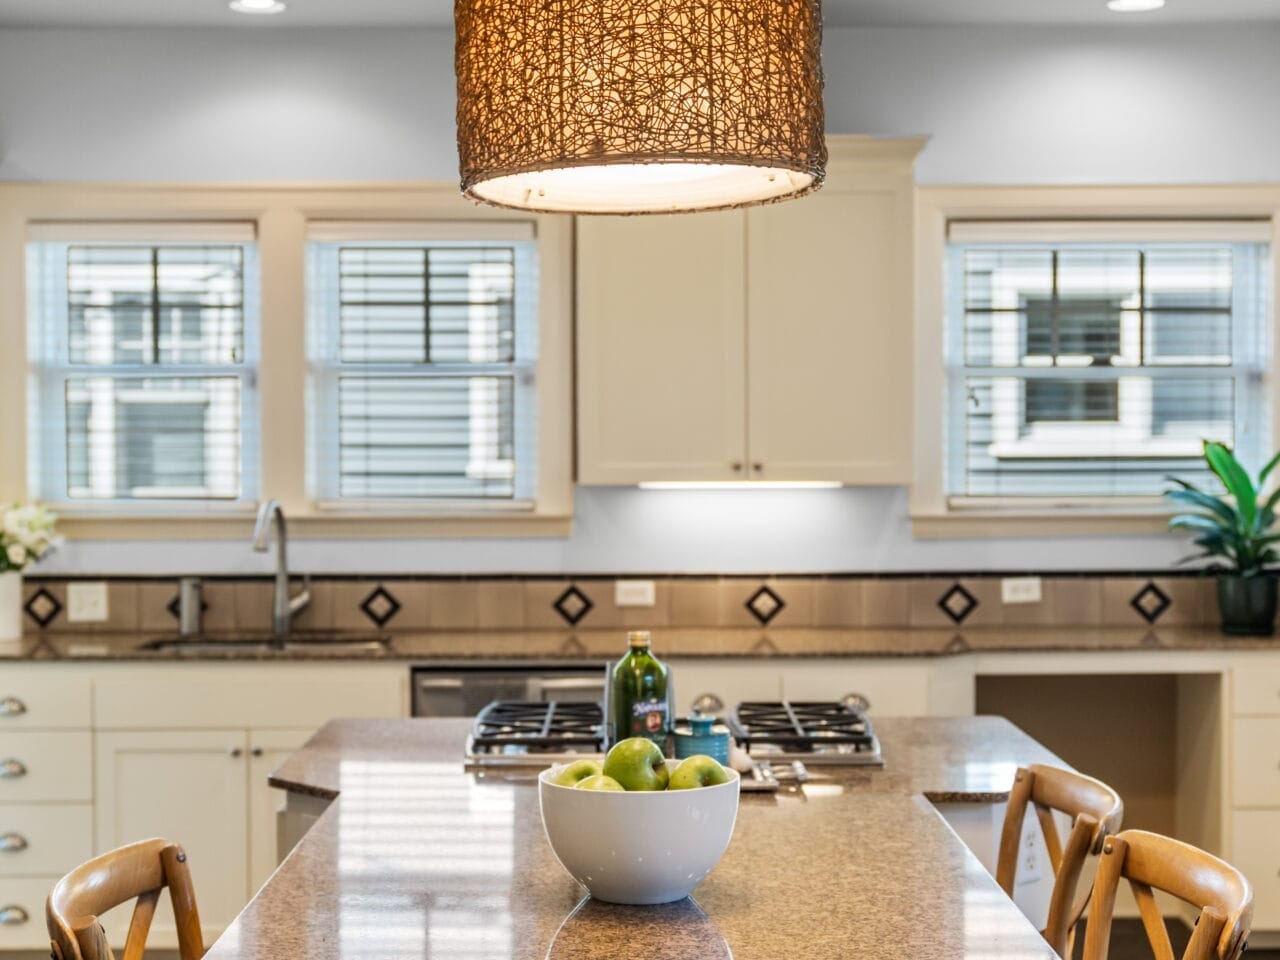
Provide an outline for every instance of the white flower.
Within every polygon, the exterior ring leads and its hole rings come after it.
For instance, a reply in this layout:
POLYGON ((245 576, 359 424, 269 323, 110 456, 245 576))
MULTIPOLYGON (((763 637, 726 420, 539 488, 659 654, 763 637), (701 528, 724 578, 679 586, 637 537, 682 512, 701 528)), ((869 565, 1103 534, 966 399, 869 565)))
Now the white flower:
POLYGON ((6 552, 10 565, 15 568, 20 569, 25 565, 27 558, 27 552, 24 547, 18 544, 13 544, 8 546, 6 552))

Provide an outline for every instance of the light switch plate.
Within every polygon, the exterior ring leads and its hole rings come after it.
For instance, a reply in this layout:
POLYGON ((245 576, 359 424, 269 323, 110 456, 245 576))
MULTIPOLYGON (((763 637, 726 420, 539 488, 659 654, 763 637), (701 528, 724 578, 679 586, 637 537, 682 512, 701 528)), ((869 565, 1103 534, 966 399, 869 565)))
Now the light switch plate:
POLYGON ((1040 577, 1018 577, 1014 578, 1003 578, 1001 582, 1001 598, 1003 604, 1022 604, 1039 603, 1042 599, 1042 585, 1040 577))
POLYGON ((619 607, 653 607, 656 603, 656 589, 655 582, 651 580, 617 580, 615 584, 615 604, 619 607))
POLYGON ((71 582, 67 584, 67 622, 105 622, 108 618, 108 591, 106 582, 71 582))

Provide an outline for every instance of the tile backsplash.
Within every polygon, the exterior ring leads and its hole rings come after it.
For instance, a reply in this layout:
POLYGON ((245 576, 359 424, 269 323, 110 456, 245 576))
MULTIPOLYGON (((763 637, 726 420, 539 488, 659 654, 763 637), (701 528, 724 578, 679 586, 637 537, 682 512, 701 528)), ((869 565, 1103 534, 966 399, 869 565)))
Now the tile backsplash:
MULTIPOLYGON (((965 629, 995 627, 1100 626, 1198 626, 1217 621, 1212 577, 1161 572, 1126 575, 1053 575, 1040 578, 1041 598, 1033 603, 1003 603, 1001 576, 985 574, 766 576, 656 576, 654 580, 653 606, 618 606, 612 577, 343 577, 311 579, 311 603, 293 619, 295 631, 383 632, 560 631, 642 628, 724 628, 965 629)), ((178 628, 177 582, 171 579, 108 578, 108 620, 92 624, 67 620, 67 579, 52 577, 29 578, 25 591, 26 622, 29 632, 173 634, 178 628)), ((269 578, 214 578, 202 582, 204 633, 266 632, 270 627, 273 584, 269 578)))

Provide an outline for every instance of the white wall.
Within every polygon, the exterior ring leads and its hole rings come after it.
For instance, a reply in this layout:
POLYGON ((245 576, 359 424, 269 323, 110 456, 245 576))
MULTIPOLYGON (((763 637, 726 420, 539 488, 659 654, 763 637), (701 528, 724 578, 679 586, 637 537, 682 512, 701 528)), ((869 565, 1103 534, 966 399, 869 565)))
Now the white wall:
MULTIPOLYGON (((446 33, 417 30, 0 30, 0 180, 208 180, 453 179, 452 41, 446 33)), ((919 180, 931 183, 1215 182, 1280 181, 1280 126, 1274 119, 1280 85, 1280 26, 1156 28, 1129 22, 1117 28, 921 29, 829 30, 826 49, 828 127, 834 132, 933 135, 919 166, 919 180)), ((567 540, 400 541, 389 543, 298 543, 294 567, 319 571, 761 571, 1124 568, 1165 566, 1181 553, 1176 539, 1164 537, 919 542, 910 538, 904 490, 680 492, 580 489, 575 534, 567 540)), ((107 572, 233 571, 266 568, 270 559, 252 555, 245 543, 70 544, 46 565, 49 570, 107 572)))
MULTIPOLYGON (((0 179, 95 180, 449 179, 455 177, 451 36, 426 29, 286 30, 0 30, 0 179)), ((921 183, 1247 181, 1280 180, 1280 126, 1273 121, 1280 87, 1280 25, 1155 27, 1129 22, 1116 27, 829 29, 825 53, 829 129, 836 132, 934 135, 918 167, 921 183)))

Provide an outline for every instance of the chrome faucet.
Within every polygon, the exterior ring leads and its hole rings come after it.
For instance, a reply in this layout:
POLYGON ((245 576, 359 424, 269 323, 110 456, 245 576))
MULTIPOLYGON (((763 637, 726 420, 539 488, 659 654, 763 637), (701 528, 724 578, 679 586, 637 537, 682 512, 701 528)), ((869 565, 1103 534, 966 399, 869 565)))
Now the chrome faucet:
POLYGON ((277 500, 271 499, 261 505, 257 517, 253 535, 253 547, 255 551, 266 553, 270 545, 272 521, 276 523, 276 567, 272 611, 272 632, 274 637, 281 641, 288 636, 292 617, 306 607, 311 599, 309 581, 304 583, 303 591, 291 598, 287 557, 287 536, 285 515, 283 509, 277 500))

